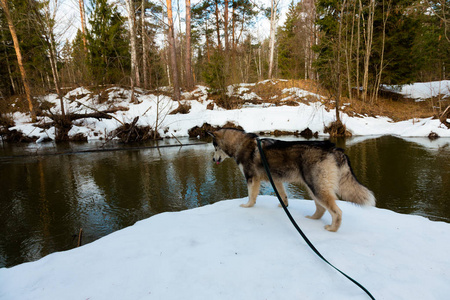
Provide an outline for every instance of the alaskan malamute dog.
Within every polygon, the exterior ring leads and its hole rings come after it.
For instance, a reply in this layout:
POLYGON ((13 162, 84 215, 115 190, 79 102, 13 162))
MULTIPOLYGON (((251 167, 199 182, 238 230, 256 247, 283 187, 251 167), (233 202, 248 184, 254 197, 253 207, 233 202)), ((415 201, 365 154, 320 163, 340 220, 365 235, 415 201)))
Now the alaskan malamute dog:
MULTIPOLYGON (((358 182, 351 168, 348 156, 344 154, 342 149, 336 148, 334 144, 328 141, 283 141, 274 139, 262 138, 261 144, 267 159, 273 179, 281 197, 287 206, 289 202, 282 182, 295 182, 303 184, 307 189, 311 197, 315 200, 316 212, 307 218, 320 219, 327 209, 332 217, 332 225, 326 225, 325 229, 335 232, 339 229, 342 218, 342 213, 335 201, 338 195, 344 200, 361 205, 375 205, 375 198, 372 192, 358 182)), ((255 204, 262 180, 269 181, 262 163, 257 144, 258 135, 235 129, 221 129, 214 132, 208 132, 212 137, 215 150, 213 161, 218 164, 228 157, 234 158, 244 175, 248 185, 249 199, 247 203, 240 206, 245 207, 251 207, 255 204)))

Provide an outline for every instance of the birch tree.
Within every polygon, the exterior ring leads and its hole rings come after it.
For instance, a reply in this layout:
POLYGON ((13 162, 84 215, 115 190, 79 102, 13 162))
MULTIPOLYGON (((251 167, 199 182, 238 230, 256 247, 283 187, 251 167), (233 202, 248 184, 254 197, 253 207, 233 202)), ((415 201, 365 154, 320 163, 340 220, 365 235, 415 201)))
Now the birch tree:
POLYGON ((269 59, 269 63, 268 78, 271 79, 272 77, 274 61, 275 38, 275 34, 277 18, 277 14, 278 6, 281 0, 271 0, 270 24, 270 33, 269 40, 270 40, 269 44, 270 50, 269 59))
POLYGON ((170 66, 171 66, 174 94, 174 99, 180 103, 181 98, 177 64, 176 53, 176 49, 174 31, 173 18, 172 5, 171 0, 166 0, 167 8, 168 25, 168 29, 167 33, 168 37, 170 56, 170 66))
POLYGON ((148 43, 146 35, 145 25, 146 13, 146 0, 142 0, 141 5, 141 28, 142 50, 142 60, 143 62, 142 66, 143 80, 143 84, 144 88, 148 89, 148 82, 149 84, 148 76, 149 72, 147 70, 148 61, 147 63, 148 53, 148 43))
MULTIPOLYGON (((368 17, 367 22, 365 28, 365 32, 364 36, 365 40, 365 48, 364 63, 363 86, 362 85, 363 90, 362 101, 367 101, 368 90, 369 74, 369 66, 371 53, 372 49, 373 33, 373 27, 375 8, 375 0, 370 0, 369 7, 368 17)), ((360 1, 360 6, 362 6, 361 0, 360 1)))
POLYGON ((140 87, 140 78, 137 57, 137 40, 136 31, 135 10, 133 0, 125 0, 130 35, 131 69, 131 84, 133 88, 135 84, 138 87, 140 87))
POLYGON ((381 54, 379 70, 377 74, 376 75, 375 82, 375 86, 372 97, 373 101, 376 101, 378 96, 379 88, 382 82, 382 76, 384 65, 384 53, 386 41, 386 27, 391 7, 391 0, 387 0, 386 4, 386 0, 383 0, 382 3, 383 14, 382 19, 383 26, 382 33, 382 39, 381 54))
POLYGON ((56 44, 55 34, 55 27, 57 22, 56 17, 60 3, 56 0, 51 1, 45 1, 42 7, 43 13, 41 14, 38 7, 32 6, 32 10, 34 11, 34 16, 36 24, 41 27, 41 31, 45 40, 47 44, 48 51, 53 80, 56 92, 60 100, 61 114, 64 119, 65 117, 65 110, 63 97, 61 89, 61 82, 57 64, 57 56, 58 56, 56 44))
POLYGON ((192 73, 192 69, 191 64, 192 58, 191 49, 192 51, 191 40, 191 1, 189 0, 185 0, 186 8, 186 55, 185 59, 186 79, 186 87, 190 90, 193 86, 192 73))

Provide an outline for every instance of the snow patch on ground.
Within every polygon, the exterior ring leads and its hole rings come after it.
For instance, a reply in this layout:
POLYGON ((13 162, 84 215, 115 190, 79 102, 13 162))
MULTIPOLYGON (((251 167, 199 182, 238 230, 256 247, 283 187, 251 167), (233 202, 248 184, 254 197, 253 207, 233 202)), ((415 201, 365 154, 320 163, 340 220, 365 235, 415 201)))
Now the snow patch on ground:
MULTIPOLYGON (((163 213, 146 219, 85 246, 68 251, 51 254, 37 261, 0 269, 0 299, 8 300, 25 299, 277 299, 368 299, 364 292, 318 258, 295 231, 274 197, 260 195, 255 207, 248 209, 238 207, 248 199, 229 200, 181 212, 163 213)), ((337 202, 344 212, 342 225, 338 233, 330 233, 322 227, 332 221, 327 213, 322 220, 312 220, 304 218, 316 209, 312 200, 290 200, 290 211, 301 227, 321 253, 332 263, 362 284, 378 299, 446 299, 450 291, 450 262, 447 258, 450 248, 448 241, 450 224, 430 221, 422 217, 395 213, 391 211, 372 207, 363 208, 344 202, 337 202)))
MULTIPOLYGON (((156 127, 161 137, 183 137, 188 136, 188 130, 196 126, 200 126, 206 122, 214 126, 222 126, 228 122, 232 122, 241 126, 247 131, 262 132, 272 132, 276 130, 293 131, 301 131, 308 128, 322 136, 328 136, 324 132, 324 127, 335 121, 335 110, 329 110, 320 102, 322 96, 297 88, 287 88, 282 91, 290 95, 286 100, 298 101, 299 106, 274 106, 266 103, 247 105, 239 109, 227 110, 215 106, 213 110, 208 109, 208 104, 213 102, 207 98, 207 87, 199 86, 191 92, 183 94, 189 98, 183 102, 189 104, 192 110, 187 114, 168 115, 179 104, 166 95, 147 94, 137 88, 134 96, 137 101, 131 101, 131 91, 120 88, 112 88, 107 90, 108 99, 103 99, 84 88, 78 88, 68 93, 64 98, 66 111, 74 113, 89 113, 114 107, 125 107, 129 110, 110 113, 115 118, 108 120, 86 119, 75 124, 78 128, 74 128, 69 132, 70 137, 80 132, 85 134, 89 140, 104 139, 110 137, 112 132, 125 123, 131 123, 135 117, 139 116, 138 125, 156 127), (307 104, 300 102, 303 97, 316 97, 318 101, 307 104)), ((428 118, 394 122, 388 117, 352 117, 342 112, 341 119, 353 136, 378 135, 393 135, 405 137, 427 137, 432 131, 443 137, 450 137, 450 131, 436 119, 428 118)), ((28 114, 16 113, 12 116, 17 124, 9 130, 18 130, 28 136, 37 137, 39 142, 47 138, 55 139, 55 128, 42 129, 34 126, 28 114)), ((450 81, 418 83, 410 87, 404 86, 405 92, 409 89, 412 96, 417 97, 425 95, 436 95, 435 87, 439 87, 439 93, 450 95, 449 85, 450 81)), ((249 88, 256 84, 241 84, 229 86, 229 93, 235 94, 245 100, 262 100, 259 96, 253 92, 249 93, 249 88)), ((43 99, 54 104, 53 113, 60 113, 60 99, 55 95, 47 95, 43 99)), ((38 124, 50 123, 48 118, 43 118, 38 124)))
POLYGON ((427 99, 432 97, 436 97, 441 95, 445 98, 450 96, 450 80, 444 80, 442 81, 438 81, 418 83, 411 84, 399 86, 388 86, 384 85, 383 88, 390 91, 401 94, 405 97, 420 100, 427 99))

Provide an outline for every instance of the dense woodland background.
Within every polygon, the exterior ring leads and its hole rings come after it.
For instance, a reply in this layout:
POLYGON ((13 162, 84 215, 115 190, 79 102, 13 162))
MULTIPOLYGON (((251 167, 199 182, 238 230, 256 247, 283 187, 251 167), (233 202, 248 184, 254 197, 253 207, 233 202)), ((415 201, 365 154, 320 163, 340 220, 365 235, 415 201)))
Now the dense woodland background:
POLYGON ((232 83, 253 82, 269 78, 304 79, 318 81, 337 101, 342 97, 356 98, 369 104, 376 103, 381 83, 393 85, 424 81, 450 79, 450 0, 309 0, 291 1, 284 22, 279 21, 282 0, 270 0, 268 7, 252 0, 178 1, 172 1, 127 0, 0 0, 0 99, 13 95, 21 95, 28 100, 29 109, 33 111, 34 96, 54 91, 61 95, 64 89, 79 86, 121 85, 149 89, 170 85, 174 87, 173 99, 180 100, 180 89, 190 89, 196 84, 205 84, 226 103, 226 87, 232 83), (56 17, 64 2, 71 1, 79 10, 79 17, 69 24, 60 24, 56 17), (266 17, 270 26, 267 37, 261 38, 255 35, 255 23, 266 17), (66 37, 64 27, 78 27, 77 35, 71 40, 66 37))

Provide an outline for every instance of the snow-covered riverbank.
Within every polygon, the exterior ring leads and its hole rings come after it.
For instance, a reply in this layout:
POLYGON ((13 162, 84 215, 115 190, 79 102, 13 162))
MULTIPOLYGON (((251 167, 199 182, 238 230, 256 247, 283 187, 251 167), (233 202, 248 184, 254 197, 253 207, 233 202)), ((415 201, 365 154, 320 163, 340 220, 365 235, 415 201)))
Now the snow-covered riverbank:
MULTIPOLYGON (((213 110, 207 108, 213 101, 208 99, 206 87, 198 86, 193 92, 184 94, 185 102, 191 106, 189 114, 167 114, 178 106, 169 96, 149 94, 136 92, 135 96, 138 103, 130 102, 131 97, 130 91, 119 88, 112 88, 107 91, 108 99, 99 100, 98 96, 84 88, 78 88, 68 93, 65 97, 66 111, 73 113, 88 113, 108 109, 112 107, 125 107, 129 110, 112 113, 113 119, 99 119, 92 118, 77 120, 69 133, 69 137, 80 133, 90 139, 104 139, 110 137, 115 130, 124 123, 131 123, 135 117, 139 116, 138 125, 156 127, 162 137, 173 137, 188 136, 188 130, 196 126, 200 126, 205 122, 215 126, 222 126, 228 122, 233 122, 243 127, 246 131, 261 132, 272 132, 276 130, 293 131, 301 131, 308 128, 320 135, 326 135, 323 128, 335 120, 335 111, 328 109, 318 101, 307 104, 300 102, 301 97, 305 97, 321 99, 320 95, 314 94, 295 87, 284 89, 283 93, 289 101, 297 101, 299 106, 271 106, 267 104, 253 105, 249 104, 239 109, 227 110, 215 106, 213 110)), ((432 131, 442 137, 450 137, 450 131, 439 120, 430 118, 419 119, 415 118, 407 121, 395 122, 386 117, 352 116, 342 113, 341 117, 348 130, 355 136, 372 135, 393 135, 405 137, 427 137, 432 131)), ((15 129, 31 137, 37 137, 39 142, 47 138, 54 139, 55 135, 55 127, 45 129, 37 128, 30 120, 29 116, 16 112, 13 117, 17 125, 9 130, 15 129)), ((405 87, 408 95, 416 97, 425 97, 427 89, 431 97, 437 93, 432 82, 429 89, 426 84, 421 84, 405 87)), ((243 84, 234 87, 234 94, 245 100, 260 99, 258 95, 248 92, 247 85, 243 84)), ((41 99, 54 104, 53 113, 59 113, 59 99, 54 95, 48 95, 41 99)), ((446 84, 450 86, 450 82, 440 82, 439 91, 443 91, 446 84)), ((45 118, 40 121, 40 125, 51 120, 45 118)), ((450 95, 448 86, 446 94, 450 95)))
MULTIPOLYGON (((203 207, 176 213, 163 213, 144 220, 92 243, 69 251, 51 254, 35 262, 27 263, 8 269, 0 269, 0 299, 212 299, 368 299, 364 292, 317 257, 302 240, 278 205, 277 199, 271 196, 259 196, 256 206, 247 210, 238 206, 247 199, 227 200, 203 207)), ((450 224, 430 221, 423 217, 399 214, 383 209, 358 207, 345 202, 338 202, 344 216, 341 229, 336 233, 330 233, 322 227, 331 220, 328 214, 321 220, 311 220, 303 217, 314 212, 314 202, 306 200, 291 200, 290 210, 296 220, 322 254, 331 262, 365 286, 376 299, 446 299, 450 291, 450 262, 446 256, 450 251, 448 240, 450 224)))

